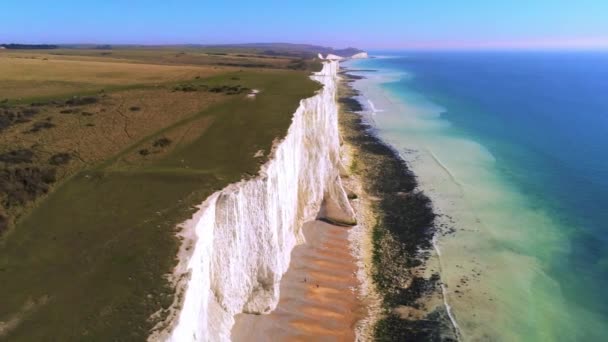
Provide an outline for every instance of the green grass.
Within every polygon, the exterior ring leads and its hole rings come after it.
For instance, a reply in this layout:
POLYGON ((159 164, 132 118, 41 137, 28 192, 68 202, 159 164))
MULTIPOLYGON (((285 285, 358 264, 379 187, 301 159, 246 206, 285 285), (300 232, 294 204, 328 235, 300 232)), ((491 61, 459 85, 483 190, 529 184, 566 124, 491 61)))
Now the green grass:
POLYGON ((81 60, 85 58, 90 61, 99 61, 121 63, 125 62, 146 64, 203 66, 218 65, 252 68, 287 68, 290 63, 301 58, 312 59, 309 53, 292 52, 285 55, 270 56, 264 54, 264 49, 238 48, 218 48, 184 47, 115 47, 111 49, 93 49, 87 48, 39 50, 3 50, 4 55, 45 58, 54 59, 59 58, 68 60, 73 59, 81 60))
POLYGON ((69 56, 59 56, 46 53, 11 52, 1 52, 0 57, 0 100, 8 99, 12 100, 54 95, 63 96, 82 91, 97 91, 111 87, 135 86, 144 84, 153 85, 193 78, 198 76, 203 78, 227 72, 236 68, 226 68, 215 66, 188 65, 184 64, 169 65, 153 64, 154 60, 147 64, 142 61, 136 62, 126 59, 81 56, 77 55, 69 56))
MULTIPOLYGON (((163 276, 172 271, 178 247, 174 226, 190 217, 194 206, 216 191, 248 174, 256 174, 261 162, 252 156, 261 148, 268 153, 275 138, 284 136, 300 99, 311 96, 320 86, 308 78, 306 73, 275 70, 240 72, 238 84, 262 90, 254 100, 239 96, 209 108, 189 120, 209 116, 213 117, 212 125, 199 138, 163 157, 126 170, 118 163, 121 155, 95 168, 83 171, 61 185, 20 222, 13 232, 0 241, 0 321, 7 321, 23 310, 19 324, 2 337, 12 341, 81 341, 144 341, 154 324, 147 319, 156 311, 169 305, 173 298, 173 291, 163 276), (34 304, 27 310, 23 309, 27 302, 34 304)), ((160 131, 126 150, 132 151, 164 133, 160 131)), ((227 74, 206 82, 225 82, 227 74)))

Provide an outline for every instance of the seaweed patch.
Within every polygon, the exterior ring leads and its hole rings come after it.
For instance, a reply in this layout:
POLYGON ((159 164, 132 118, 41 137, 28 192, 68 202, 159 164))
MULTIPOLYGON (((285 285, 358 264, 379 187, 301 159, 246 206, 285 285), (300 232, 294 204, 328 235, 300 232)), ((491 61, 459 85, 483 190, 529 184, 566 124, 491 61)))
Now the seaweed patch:
POLYGON ((445 307, 438 306, 429 312, 425 300, 434 294, 441 293, 439 273, 434 273, 428 278, 421 276, 419 270, 424 268, 433 248, 432 240, 437 230, 431 201, 418 187, 417 179, 406 163, 395 150, 377 137, 359 112, 362 107, 354 97, 359 94, 348 85, 357 77, 346 77, 342 85, 347 89, 339 101, 344 104, 340 122, 346 131, 343 137, 356 151, 356 172, 366 180, 363 186, 368 194, 376 199, 372 209, 378 219, 372 233, 372 266, 371 277, 382 298, 384 314, 376 323, 373 329, 374 339, 381 341, 458 341, 458 332, 452 327, 445 307), (416 311, 424 313, 416 315, 402 315, 399 311, 416 311))

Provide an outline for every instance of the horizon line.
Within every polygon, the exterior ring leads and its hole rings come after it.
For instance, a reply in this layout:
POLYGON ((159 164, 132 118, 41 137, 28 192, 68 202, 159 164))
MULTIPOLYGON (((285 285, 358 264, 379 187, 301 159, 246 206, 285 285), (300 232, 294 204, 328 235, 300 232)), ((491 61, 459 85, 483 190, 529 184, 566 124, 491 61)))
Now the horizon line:
POLYGON ((89 42, 57 42, 53 43, 45 42, 28 43, 10 42, 0 42, 0 46, 13 44, 20 45, 54 45, 59 47, 64 46, 76 46, 80 45, 87 46, 116 46, 167 47, 192 46, 208 47, 219 46, 257 45, 272 44, 299 45, 305 45, 323 47, 338 50, 352 48, 368 51, 398 51, 400 50, 419 51, 524 51, 552 50, 559 51, 579 51, 584 50, 589 51, 608 50, 608 41, 600 41, 595 44, 586 44, 583 42, 576 42, 570 41, 563 44, 553 44, 556 42, 541 42, 534 44, 531 42, 509 42, 494 44, 488 44, 482 43, 476 44, 466 43, 462 44, 451 42, 440 43, 434 42, 429 44, 421 43, 417 43, 400 46, 357 47, 352 44, 337 47, 331 44, 311 43, 271 42, 252 42, 230 43, 138 43, 134 42, 124 43, 125 42, 117 43, 105 42, 101 43, 89 42))

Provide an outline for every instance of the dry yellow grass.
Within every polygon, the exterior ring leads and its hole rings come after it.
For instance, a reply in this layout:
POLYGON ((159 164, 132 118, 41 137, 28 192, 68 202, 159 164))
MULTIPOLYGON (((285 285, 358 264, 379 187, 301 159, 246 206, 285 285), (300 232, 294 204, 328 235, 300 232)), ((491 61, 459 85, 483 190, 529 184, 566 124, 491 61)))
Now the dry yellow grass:
POLYGON ((21 99, 33 97, 39 98, 87 92, 99 90, 109 87, 122 87, 131 85, 164 83, 193 78, 197 76, 206 77, 224 72, 230 69, 214 66, 190 66, 147 64, 126 62, 104 61, 88 57, 73 57, 66 58, 59 56, 0 53, 0 99, 21 99))
POLYGON ((283 56, 269 56, 252 52, 243 51, 237 52, 215 52, 198 49, 189 49, 165 48, 155 49, 114 49, 110 50, 82 49, 30 50, 8 50, 0 51, 4 54, 23 57, 71 60, 83 60, 117 62, 122 63, 126 62, 171 65, 210 65, 243 64, 240 66, 262 66, 277 68, 284 68, 295 59, 283 56))
MULTIPOLYGON (((139 141, 149 135, 201 111, 220 100, 223 96, 211 93, 200 93, 172 92, 164 87, 157 89, 136 89, 107 94, 97 103, 73 108, 67 107, 44 106, 34 121, 14 125, 4 131, 0 136, 0 145, 12 150, 20 148, 36 150, 48 156, 61 152, 69 152, 78 157, 79 161, 87 165, 94 165, 116 154, 128 146, 139 141), (36 122, 50 121, 55 127, 25 134, 36 122), (60 113, 66 109, 75 111, 71 113, 60 113), (130 110, 136 106, 138 110, 130 110)), ((0 147, 0 152, 5 149, 0 147)))

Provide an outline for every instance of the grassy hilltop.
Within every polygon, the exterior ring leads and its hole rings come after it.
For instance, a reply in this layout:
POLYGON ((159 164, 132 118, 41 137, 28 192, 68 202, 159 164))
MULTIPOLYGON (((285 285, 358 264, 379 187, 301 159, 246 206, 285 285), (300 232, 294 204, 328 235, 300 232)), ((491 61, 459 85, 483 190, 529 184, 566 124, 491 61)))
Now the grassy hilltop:
POLYGON ((173 299, 173 290, 165 277, 173 268, 178 245, 174 227, 189 217, 197 205, 213 192, 244 177, 255 174, 268 156, 273 140, 285 134, 300 99, 312 96, 319 86, 307 76, 321 65, 304 50, 301 54, 237 47, 179 47, 63 48, 40 50, 0 49, 0 285, 0 340, 20 341, 69 340, 103 341, 144 340, 173 299), (247 96, 253 88, 261 91, 254 98, 247 96), (154 320, 148 319, 156 312, 162 313, 154 320))

